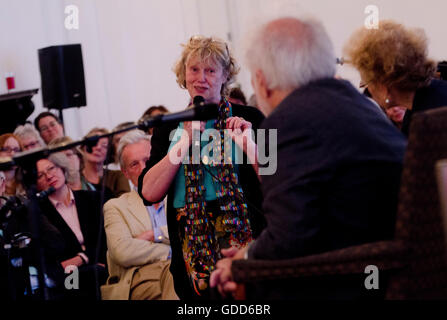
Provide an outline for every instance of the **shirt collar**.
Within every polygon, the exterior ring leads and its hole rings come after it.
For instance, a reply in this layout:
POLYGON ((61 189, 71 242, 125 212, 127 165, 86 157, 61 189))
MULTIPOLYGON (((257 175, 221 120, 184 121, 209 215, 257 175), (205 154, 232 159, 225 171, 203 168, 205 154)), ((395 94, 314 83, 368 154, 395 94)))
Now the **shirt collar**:
MULTIPOLYGON (((51 194, 50 196, 48 196, 49 201, 53 204, 56 208, 62 205, 64 205, 64 203, 53 198, 51 194)), ((69 192, 69 196, 70 198, 69 202, 69 206, 75 204, 75 200, 74 195, 71 189, 69 188, 68 187, 69 192)))

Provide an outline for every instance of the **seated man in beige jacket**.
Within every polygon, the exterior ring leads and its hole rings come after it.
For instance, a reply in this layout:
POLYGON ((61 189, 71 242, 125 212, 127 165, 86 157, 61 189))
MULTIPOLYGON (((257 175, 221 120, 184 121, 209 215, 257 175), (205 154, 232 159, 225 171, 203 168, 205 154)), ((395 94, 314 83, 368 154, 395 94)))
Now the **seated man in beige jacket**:
MULTIPOLYGON (((173 280, 169 270, 171 250, 168 236, 164 206, 163 202, 146 208, 135 189, 107 202, 104 206, 104 224, 107 237, 108 252, 107 256, 109 272, 109 277, 106 284, 101 287, 102 299, 107 300, 119 300, 123 299, 140 300, 151 300, 156 299, 169 300, 178 299, 173 286, 173 280)), ((127 178, 131 180, 133 184, 137 185, 138 177, 145 166, 150 154, 150 137, 140 130, 132 130, 121 138, 118 148, 118 155, 122 171, 127 178)))

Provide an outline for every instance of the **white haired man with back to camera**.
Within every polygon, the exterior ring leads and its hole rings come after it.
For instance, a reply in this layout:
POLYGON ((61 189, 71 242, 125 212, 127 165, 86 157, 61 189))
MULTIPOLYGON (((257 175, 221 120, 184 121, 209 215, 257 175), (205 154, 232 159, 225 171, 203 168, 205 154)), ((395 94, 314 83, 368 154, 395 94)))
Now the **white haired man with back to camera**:
MULTIPOLYGON (((277 169, 275 173, 262 176, 263 208, 268 225, 256 240, 241 250, 231 248, 225 251, 226 258, 219 261, 211 279, 211 287, 217 287, 223 296, 235 292, 236 284, 232 281, 231 266, 233 259, 255 259, 278 260, 306 256, 393 237, 401 168, 406 142, 402 134, 382 116, 381 111, 347 81, 335 78, 336 60, 331 42, 323 26, 316 20, 285 17, 268 22, 259 27, 247 44, 246 57, 259 107, 268 115, 260 128, 277 130, 277 169)), ((256 286, 255 295, 246 298, 279 299, 349 299, 361 297, 367 293, 360 279, 317 277, 310 281, 288 279, 265 286, 256 286)), ((254 141, 250 140, 243 148, 253 149, 254 141)))

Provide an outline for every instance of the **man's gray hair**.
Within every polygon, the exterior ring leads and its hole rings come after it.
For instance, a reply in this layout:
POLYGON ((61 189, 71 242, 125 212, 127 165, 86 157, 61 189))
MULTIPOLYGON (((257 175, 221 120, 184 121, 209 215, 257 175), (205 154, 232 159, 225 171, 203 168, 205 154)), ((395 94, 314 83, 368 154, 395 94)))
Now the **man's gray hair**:
POLYGON ((308 18, 300 19, 289 17, 284 17, 264 24, 255 30, 247 40, 245 54, 245 60, 252 74, 259 69, 263 72, 269 89, 275 89, 288 90, 298 88, 318 79, 334 77, 336 70, 336 59, 332 43, 322 24, 316 20, 308 18))
POLYGON ((45 142, 44 142, 39 133, 32 124, 27 123, 23 125, 20 125, 15 129, 14 134, 20 139, 31 136, 35 137, 38 142, 39 142, 41 147, 42 147, 46 146, 45 142))
POLYGON ((146 140, 150 142, 151 140, 150 136, 144 132, 140 130, 132 130, 127 133, 122 137, 121 138, 118 145, 118 151, 117 149, 118 158, 121 168, 124 169, 125 167, 123 162, 122 155, 124 148, 128 145, 137 143, 141 141, 142 140, 146 140))

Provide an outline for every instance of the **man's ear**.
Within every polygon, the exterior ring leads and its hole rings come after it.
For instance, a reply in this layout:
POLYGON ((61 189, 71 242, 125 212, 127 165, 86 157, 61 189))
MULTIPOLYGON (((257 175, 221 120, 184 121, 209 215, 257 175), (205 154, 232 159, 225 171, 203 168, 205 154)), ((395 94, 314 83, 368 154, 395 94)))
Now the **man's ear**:
POLYGON ((266 78, 263 72, 262 71, 258 69, 255 74, 255 81, 257 82, 258 92, 262 99, 264 100, 268 100, 272 93, 270 89, 268 87, 266 78))

